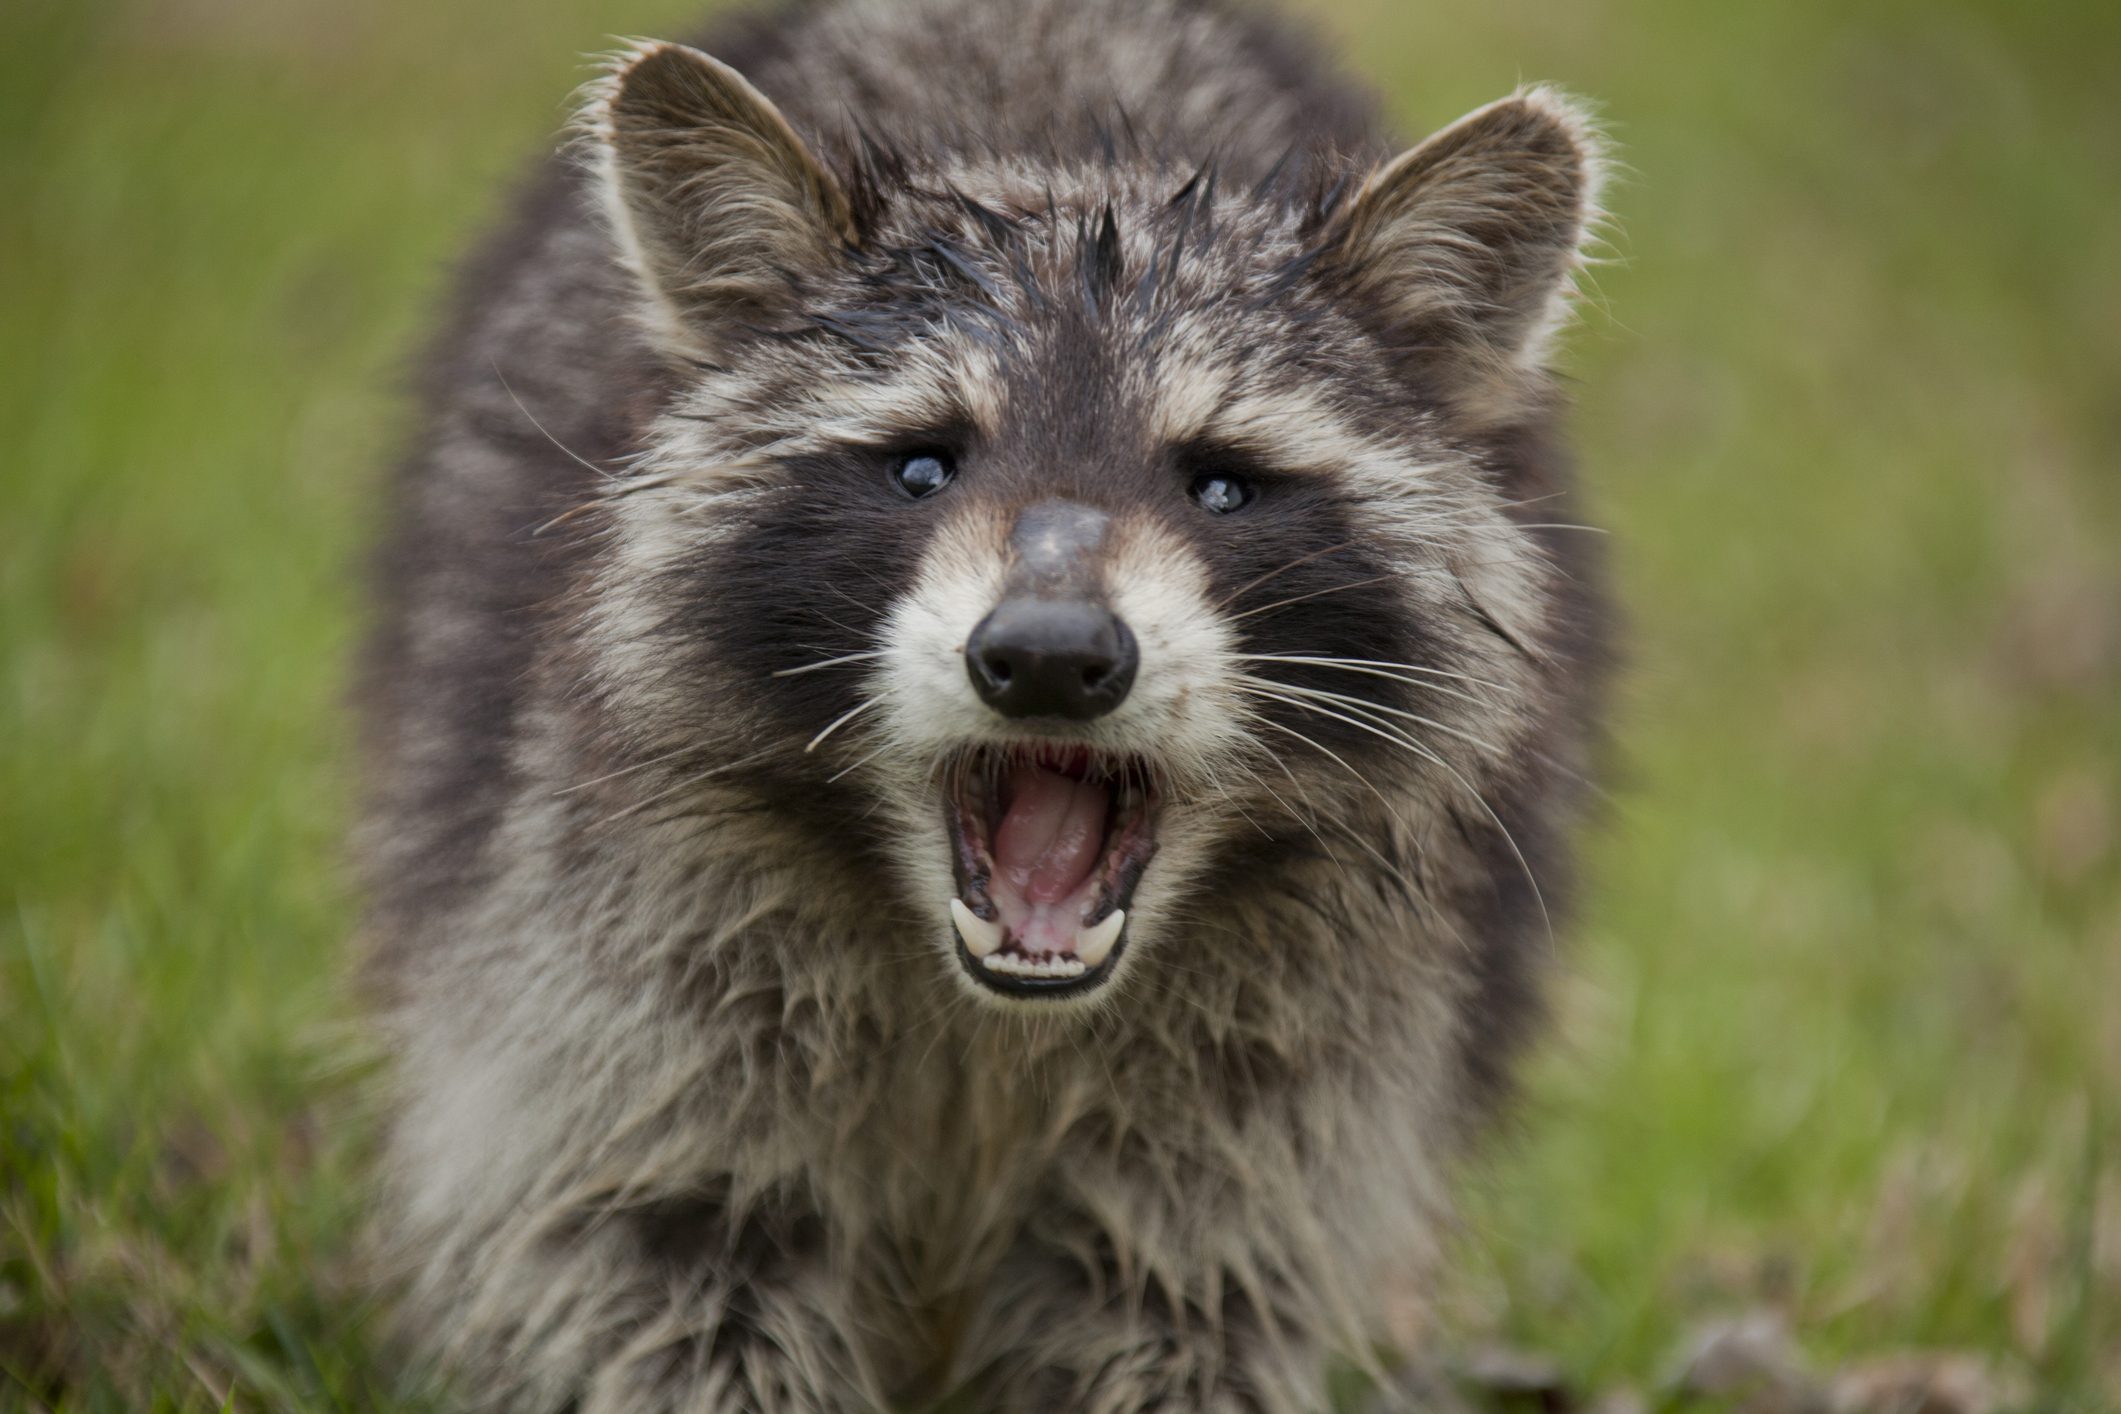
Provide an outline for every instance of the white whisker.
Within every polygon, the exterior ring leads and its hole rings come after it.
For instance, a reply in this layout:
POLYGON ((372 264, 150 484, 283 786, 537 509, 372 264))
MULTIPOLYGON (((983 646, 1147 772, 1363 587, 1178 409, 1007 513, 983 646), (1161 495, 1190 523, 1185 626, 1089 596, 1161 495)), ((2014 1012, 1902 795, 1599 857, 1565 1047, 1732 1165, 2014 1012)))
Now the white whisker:
POLYGON ((795 667, 775 671, 769 675, 777 678, 793 676, 882 656, 887 650, 880 649, 848 654, 795 667))
POLYGON ((1469 733, 1413 712, 1360 698, 1239 674, 1239 681, 1251 685, 1261 686, 1341 704, 1351 708, 1403 718, 1462 739, 1499 757, 1505 755, 1501 748, 1469 733))
POLYGON ((686 789, 718 774, 744 766, 785 748, 788 742, 778 742, 770 746, 733 761, 693 774, 646 798, 611 814, 595 822, 597 826, 605 825, 640 811, 673 794, 686 789))
POLYGON ((617 481, 621 479, 612 472, 589 461, 566 446, 539 422, 516 394, 494 360, 489 359, 489 363, 504 390, 534 428, 558 449, 575 462, 607 481, 617 481))
POLYGON ((1273 700, 1343 722, 1405 748, 1438 765, 1446 764, 1427 747, 1390 724, 1362 720, 1303 699, 1247 686, 1243 690, 1255 696, 1273 700))
POLYGON ((658 764, 676 757, 703 749, 697 744, 687 745, 634 764, 553 792, 555 798, 576 792, 658 764))
MULTIPOLYGON (((1446 760, 1410 736, 1387 726, 1375 726, 1298 698, 1285 697, 1253 687, 1242 689, 1257 696, 1273 698, 1295 707, 1339 720, 1410 749, 1449 774, 1472 798, 1494 823, 1512 852, 1533 892, 1550 942, 1554 936, 1552 920, 1535 873, 1512 834, 1482 793, 1446 760)), ((1280 725, 1265 718, 1269 725, 1280 725)))
POLYGON ((1380 670, 1388 669, 1441 677, 1503 691, 1508 690, 1504 686, 1486 679, 1426 666, 1383 661, 1303 655, 1261 654, 1236 655, 1243 661, 1273 661, 1341 668, 1353 672, 1366 672, 1424 687, 1431 685, 1410 679, 1398 677, 1397 672, 1385 672, 1380 670))
POLYGON ((1215 604, 1214 608, 1218 611, 1226 607, 1245 593, 1272 578, 1319 557, 1349 548, 1355 543, 1352 539, 1297 558, 1259 576, 1236 589, 1215 604))
MULTIPOLYGON (((1406 890, 1409 897, 1421 900, 1462 944, 1463 939, 1449 917, 1428 898, 1425 891, 1382 853, 1374 844, 1357 833, 1343 828, 1337 832, 1341 837, 1352 841, 1369 853, 1374 860, 1406 890)), ((1305 734, 1263 716, 1256 718, 1260 723, 1290 735, 1323 754, 1347 771, 1350 776, 1376 796, 1390 818, 1406 831, 1410 843, 1415 835, 1381 791, 1343 758, 1305 734)), ((1327 848, 1327 857, 1346 873, 1346 866, 1327 848)), ((1316 826, 1312 826, 1313 834, 1317 834, 1316 826)), ((1322 835, 1319 840, 1324 848, 1322 835)), ((1534 886, 1536 896, 1537 888, 1535 879, 1534 886)))
POLYGON ((622 481, 618 488, 594 499, 582 503, 533 528, 531 534, 536 537, 581 513, 599 509, 608 509, 627 497, 637 492, 675 484, 684 479, 690 473, 674 473, 626 480, 622 481))
POLYGON ((863 712, 882 701, 882 697, 872 697, 865 700, 836 719, 814 737, 803 749, 806 754, 813 752, 820 744, 841 727, 863 712))
POLYGON ((1239 621, 1260 613, 1334 593, 1346 591, 1392 580, 1395 575, 1380 575, 1371 578, 1338 585, 1274 602, 1231 616, 1231 622, 1239 621))
POLYGON ((828 777, 826 783, 833 783, 879 756, 889 749, 891 742, 886 743, 828 777))
MULTIPOLYGON (((1330 661, 1271 655, 1239 655, 1239 661, 1266 662, 1288 662, 1304 665, 1326 666, 1342 671, 1398 682, 1431 693, 1460 700, 1478 708, 1486 708, 1491 705, 1477 696, 1433 683, 1371 668, 1348 666, 1330 661)), ((1277 686, 1287 685, 1277 682, 1277 686)))

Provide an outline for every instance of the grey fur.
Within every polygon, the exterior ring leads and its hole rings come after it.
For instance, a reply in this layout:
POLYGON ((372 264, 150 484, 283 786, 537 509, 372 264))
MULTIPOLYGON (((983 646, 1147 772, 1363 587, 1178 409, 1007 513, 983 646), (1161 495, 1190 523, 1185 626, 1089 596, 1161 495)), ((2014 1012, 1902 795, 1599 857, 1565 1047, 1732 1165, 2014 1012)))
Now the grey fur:
POLYGON ((848 1411, 921 1403, 954 1390, 992 1410, 1319 1410, 1326 1364, 1404 1337, 1447 1216, 1447 1166, 1500 1097, 1562 900, 1600 662, 1596 569, 1568 525, 1545 348, 1596 206, 1600 146, 1578 109, 1544 89, 1519 93, 1388 164, 1364 105, 1274 23, 1196 0, 834 0, 707 42, 730 67, 675 46, 636 45, 586 95, 577 144, 468 274, 462 308, 432 365, 426 432, 402 475, 368 680, 375 794, 363 828, 375 963, 398 1062, 383 1234, 406 1283, 406 1330, 478 1399, 512 1411, 848 1411), (1076 1001, 997 999, 961 967, 944 903, 957 892, 938 794, 958 747, 1040 735, 1151 763, 1164 804, 1110 981, 1076 1001), (1142 678, 1111 717, 1029 731, 980 707, 953 656, 1005 577, 1017 512, 1057 496, 1110 513, 1092 576, 1143 643, 1142 678), (865 501, 870 451, 948 437, 963 451, 959 480, 930 502, 865 501), (1184 496, 1186 456, 1267 467, 1269 520, 1211 522, 1184 496))

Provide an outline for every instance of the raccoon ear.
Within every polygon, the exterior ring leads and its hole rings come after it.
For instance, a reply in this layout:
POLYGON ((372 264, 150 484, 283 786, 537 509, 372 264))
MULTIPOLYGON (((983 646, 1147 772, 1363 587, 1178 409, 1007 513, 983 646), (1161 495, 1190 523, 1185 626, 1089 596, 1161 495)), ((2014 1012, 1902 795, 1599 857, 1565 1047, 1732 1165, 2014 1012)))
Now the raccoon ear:
POLYGON ((624 255, 644 282, 658 331, 682 348, 712 351, 720 327, 733 317, 765 317, 789 298, 800 272, 826 264, 836 250, 856 240, 849 203, 837 179, 809 150, 777 108, 737 72, 696 49, 647 41, 619 58, 605 78, 592 87, 581 120, 595 154, 606 206, 624 255))
POLYGON ((1377 301, 1396 329, 1395 342, 1430 361, 1446 385, 1471 377, 1475 384, 1458 390, 1477 399, 1515 384, 1510 374, 1543 370, 1552 336, 1565 315, 1588 226, 1599 215, 1597 200, 1604 170, 1604 144, 1579 105, 1551 89, 1536 86, 1474 111, 1377 169, 1336 220, 1329 253, 1368 300, 1377 301))

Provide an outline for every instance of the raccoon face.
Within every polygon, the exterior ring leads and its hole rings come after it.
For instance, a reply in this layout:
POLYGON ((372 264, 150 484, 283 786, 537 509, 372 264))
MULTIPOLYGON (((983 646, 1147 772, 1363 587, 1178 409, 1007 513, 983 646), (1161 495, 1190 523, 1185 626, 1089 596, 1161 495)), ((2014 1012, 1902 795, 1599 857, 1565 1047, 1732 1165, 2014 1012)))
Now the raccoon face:
POLYGON ((1497 451, 1544 413, 1543 359, 1596 197, 1598 152, 1580 116, 1537 90, 1475 112, 1333 199, 1342 158, 1241 190, 1148 159, 1040 167, 867 153, 828 167, 741 76, 694 50, 655 44, 621 57, 585 118, 618 244, 639 282, 642 317, 685 372, 632 478, 612 500, 612 532, 589 618, 598 685, 643 754, 709 751, 721 785, 749 791, 778 825, 886 864, 900 894, 878 913, 912 916, 972 995, 1034 1009, 1099 997, 1159 949, 1177 982, 1214 931, 1179 926, 1261 882, 1275 857, 1340 858, 1425 894, 1424 859, 1488 808, 1552 695, 1542 662, 1555 574, 1497 451))

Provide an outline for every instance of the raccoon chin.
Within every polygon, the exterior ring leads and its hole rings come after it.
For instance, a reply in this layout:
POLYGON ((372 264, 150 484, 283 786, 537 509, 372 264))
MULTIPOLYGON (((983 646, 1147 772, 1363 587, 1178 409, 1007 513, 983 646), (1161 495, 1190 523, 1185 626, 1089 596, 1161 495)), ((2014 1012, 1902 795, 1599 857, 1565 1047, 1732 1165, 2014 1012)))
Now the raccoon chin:
POLYGON ((957 896, 949 900, 961 963, 976 982, 997 994, 1018 999, 1062 999, 1092 992, 1113 976, 1126 941, 1127 908, 1156 847, 1156 824, 1161 795, 1156 771, 1146 762, 1070 742, 970 747, 953 762, 943 807, 953 849, 957 896))

